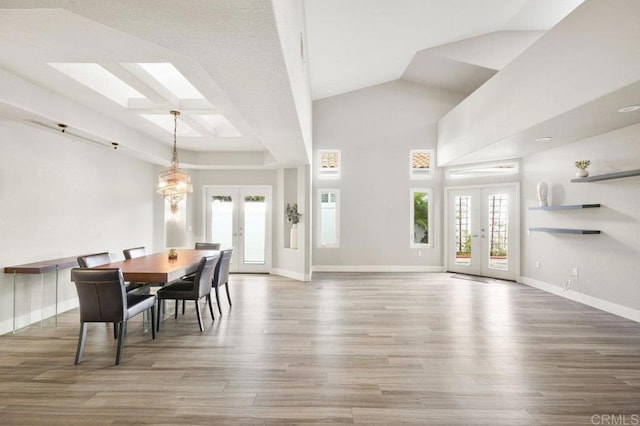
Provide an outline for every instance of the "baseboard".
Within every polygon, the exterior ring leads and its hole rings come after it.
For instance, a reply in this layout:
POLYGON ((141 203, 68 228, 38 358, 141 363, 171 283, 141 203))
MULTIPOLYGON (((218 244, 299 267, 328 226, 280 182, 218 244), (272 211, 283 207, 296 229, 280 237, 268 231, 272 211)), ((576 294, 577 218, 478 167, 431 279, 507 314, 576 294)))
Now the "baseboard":
POLYGON ((606 312, 634 321, 640 322, 640 311, 638 310, 607 301, 572 290, 564 290, 562 287, 533 279, 526 277, 519 277, 518 281, 526 285, 581 303, 606 312))
POLYGON ((444 272, 445 270, 443 266, 433 266, 411 265, 313 265, 312 268, 313 272, 444 272))
POLYGON ((277 275, 293 279, 300 281, 304 281, 306 282, 311 280, 311 274, 305 274, 297 272, 279 268, 271 268, 271 274, 277 275))
MULTIPOLYGON (((19 331, 29 326, 40 323, 41 321, 46 320, 55 316, 55 305, 43 307, 45 309, 39 309, 20 315, 16 318, 16 325, 19 331)), ((74 309, 78 307, 78 298, 76 297, 71 299, 59 302, 58 305, 58 314, 74 309)), ((0 335, 13 332, 13 318, 9 316, 9 318, 0 322, 0 335)))

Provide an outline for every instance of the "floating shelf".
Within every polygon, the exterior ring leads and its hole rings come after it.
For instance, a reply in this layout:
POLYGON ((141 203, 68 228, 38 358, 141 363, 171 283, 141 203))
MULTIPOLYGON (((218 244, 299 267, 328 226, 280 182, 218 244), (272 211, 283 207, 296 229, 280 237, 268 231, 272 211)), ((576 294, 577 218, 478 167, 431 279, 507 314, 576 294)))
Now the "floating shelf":
POLYGON ((576 209, 597 208, 601 207, 601 204, 580 204, 576 205, 558 205, 539 207, 529 207, 529 210, 561 210, 576 209))
POLYGON ((571 179, 571 182, 590 182, 606 180, 616 179, 636 176, 640 176, 640 168, 635 170, 631 170, 627 171, 610 173, 606 174, 590 176, 582 178, 577 178, 571 179))
POLYGON ((599 234, 602 232, 599 230, 573 229, 565 228, 559 228, 537 227, 528 228, 530 232, 537 232, 554 233, 577 234, 599 234))

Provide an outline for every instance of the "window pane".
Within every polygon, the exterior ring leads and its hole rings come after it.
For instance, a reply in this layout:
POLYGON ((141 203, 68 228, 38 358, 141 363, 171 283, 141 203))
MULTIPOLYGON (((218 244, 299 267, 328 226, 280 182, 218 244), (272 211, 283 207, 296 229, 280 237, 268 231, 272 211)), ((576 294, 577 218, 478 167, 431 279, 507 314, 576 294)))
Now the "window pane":
POLYGON ((410 177, 414 179, 429 179, 431 176, 431 171, 433 164, 433 150, 410 150, 410 177))
POLYGON ((222 250, 223 249, 234 246, 232 237, 233 233, 233 204, 231 196, 212 196, 211 213, 211 241, 220 242, 222 250))
POLYGON ((413 242, 416 244, 429 244, 429 218, 428 214, 429 210, 429 200, 428 193, 422 192, 414 192, 413 195, 414 220, 413 227, 413 242))
POLYGON ((337 223, 338 219, 337 212, 337 192, 321 192, 320 215, 320 245, 325 246, 337 245, 338 241, 337 234, 337 223))
POLYGON ((265 197, 261 195, 244 196, 244 230, 243 234, 244 242, 244 263, 264 264, 265 260, 266 236, 266 217, 267 211, 265 197))
POLYGON ((489 268, 493 269, 508 270, 508 244, 507 237, 508 215, 508 194, 496 194, 489 197, 489 236, 489 268))
POLYGON ((471 196, 457 196, 455 201, 456 227, 456 253, 455 264, 470 265, 471 263, 471 229, 470 225, 471 221, 471 196))

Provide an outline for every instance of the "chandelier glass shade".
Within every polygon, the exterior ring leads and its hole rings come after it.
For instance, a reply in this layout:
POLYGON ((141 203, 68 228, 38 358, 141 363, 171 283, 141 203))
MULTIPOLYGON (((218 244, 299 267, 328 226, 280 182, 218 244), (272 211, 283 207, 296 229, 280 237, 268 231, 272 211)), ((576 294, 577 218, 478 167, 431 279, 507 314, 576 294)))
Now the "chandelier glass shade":
POLYGON ((185 172, 179 168, 179 164, 177 152, 177 143, 176 139, 177 127, 177 116, 180 114, 178 110, 169 112, 174 116, 174 140, 172 158, 170 166, 159 174, 156 187, 156 191, 164 196, 166 200, 170 203, 171 213, 175 214, 178 208, 178 204, 181 200, 185 199, 187 194, 193 191, 190 176, 185 172))

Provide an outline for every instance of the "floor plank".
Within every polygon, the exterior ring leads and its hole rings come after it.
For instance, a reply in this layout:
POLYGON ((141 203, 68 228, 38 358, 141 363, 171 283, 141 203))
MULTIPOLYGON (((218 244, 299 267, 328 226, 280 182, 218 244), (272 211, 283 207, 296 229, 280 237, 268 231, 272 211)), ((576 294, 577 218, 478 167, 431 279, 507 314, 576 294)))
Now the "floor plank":
POLYGON ((20 333, 0 336, 0 425, 148 424, 241 425, 302 424, 469 424, 514 425, 590 424, 593 415, 640 415, 640 324, 513 282, 460 280, 448 274, 394 273, 316 273, 312 282, 303 283, 276 276, 256 275, 231 275, 232 309, 222 297, 223 313, 213 323, 204 309, 205 332, 199 332, 192 303, 184 316, 166 318, 155 342, 137 317, 130 323, 121 365, 114 367, 115 347, 111 326, 91 324, 82 364, 73 366, 78 328, 78 311, 60 314, 58 327, 30 327, 20 333))

